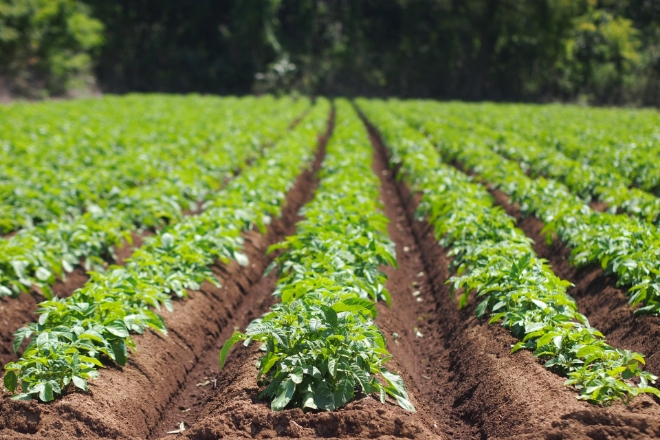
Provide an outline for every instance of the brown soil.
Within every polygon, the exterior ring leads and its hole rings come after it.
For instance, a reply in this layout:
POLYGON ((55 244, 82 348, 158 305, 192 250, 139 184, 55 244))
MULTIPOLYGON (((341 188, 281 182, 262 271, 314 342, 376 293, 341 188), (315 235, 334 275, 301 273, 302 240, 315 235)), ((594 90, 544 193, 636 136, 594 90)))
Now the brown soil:
POLYGON ((604 212, 608 209, 608 205, 602 201, 594 200, 589 203, 589 206, 594 210, 600 212, 604 212))
POLYGON ((35 401, 23 402, 10 400, 7 392, 0 401, 0 438, 21 438, 21 434, 28 434, 27 438, 146 438, 164 415, 169 403, 188 385, 190 373, 205 355, 211 354, 217 358, 217 346, 225 329, 233 330, 235 323, 251 310, 266 309, 260 304, 265 297, 251 291, 263 285, 262 275, 271 258, 263 256, 267 246, 282 239, 291 229, 299 208, 311 196, 312 171, 307 171, 298 178, 295 186, 288 194, 282 218, 274 221, 265 237, 254 232, 246 233, 245 251, 252 263, 245 269, 234 263, 227 266, 216 263, 212 268, 223 287, 217 288, 206 282, 199 291, 190 292, 190 298, 176 303, 174 312, 164 315, 169 334, 165 336, 151 332, 134 338, 137 348, 124 368, 112 365, 101 371, 100 378, 90 383, 90 394, 72 391, 51 404, 40 404, 35 401))
MULTIPOLYGON (((160 435, 177 427, 181 420, 193 425, 185 434, 190 439, 211 439, 224 437, 261 438, 390 438, 395 437, 431 439, 444 437, 440 425, 431 414, 431 409, 417 399, 419 393, 410 371, 428 387, 428 381, 420 376, 421 344, 413 330, 417 318, 429 306, 416 302, 412 294, 412 281, 424 283, 417 275, 422 269, 412 236, 403 230, 401 219, 406 219, 400 207, 396 207, 391 186, 385 195, 388 216, 399 220, 390 224, 389 229, 396 242, 399 255, 399 269, 387 268, 389 279, 387 286, 393 297, 392 309, 379 303, 378 324, 385 334, 396 360, 389 363, 387 367, 400 373, 409 386, 411 400, 418 410, 417 414, 408 413, 392 403, 382 404, 370 396, 365 396, 332 413, 306 412, 296 409, 273 413, 268 403, 259 399, 260 388, 256 382, 254 363, 258 354, 256 347, 233 350, 225 368, 217 377, 219 391, 209 395, 206 399, 199 398, 175 404, 179 416, 153 434, 160 435), (203 408, 198 416, 194 414, 197 404, 203 408), (393 333, 399 333, 399 338, 394 342, 393 333)), ((210 363, 198 376, 200 381, 213 375, 217 365, 217 349, 210 358, 210 363)), ((274 278, 263 294, 272 292, 275 282, 274 278)), ((191 382, 189 392, 197 394, 191 382)), ((223 340, 230 335, 230 331, 223 335, 223 340)), ((246 317, 244 326, 252 318, 246 317)))
POLYGON ((647 360, 646 369, 656 375, 660 375, 660 317, 647 315, 635 316, 629 304, 626 290, 618 287, 616 277, 606 275, 599 265, 591 265, 581 268, 577 268, 569 264, 570 250, 555 238, 551 245, 547 245, 545 239, 540 233, 544 225, 536 216, 522 217, 517 205, 511 205, 507 196, 499 190, 490 191, 498 203, 513 217, 517 219, 518 225, 534 242, 534 248, 538 255, 548 260, 557 275, 576 285, 567 292, 576 299, 580 311, 587 316, 591 325, 599 329, 613 346, 639 352, 645 355, 647 360))

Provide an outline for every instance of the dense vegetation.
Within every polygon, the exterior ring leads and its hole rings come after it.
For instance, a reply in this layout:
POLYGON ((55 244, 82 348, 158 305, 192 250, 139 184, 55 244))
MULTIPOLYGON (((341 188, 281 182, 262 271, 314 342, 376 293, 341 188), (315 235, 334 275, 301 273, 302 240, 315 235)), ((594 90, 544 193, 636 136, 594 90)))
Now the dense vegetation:
MULTIPOLYGON (((243 241, 240 233, 257 225, 262 226, 279 213, 287 189, 303 167, 311 160, 314 140, 325 124, 329 105, 319 104, 295 130, 282 134, 301 109, 286 99, 281 117, 268 120, 258 129, 262 132, 246 138, 239 127, 232 139, 232 125, 224 127, 224 140, 211 145, 242 161, 234 166, 245 166, 251 151, 265 146, 263 156, 220 191, 216 191, 204 201, 204 213, 184 217, 153 236, 122 266, 112 266, 92 274, 90 281, 68 298, 54 298, 40 304, 39 321, 17 330, 14 348, 18 349, 26 337, 30 342, 19 361, 6 365, 5 385, 12 391, 20 384, 23 392, 18 398, 29 398, 38 395, 41 400, 50 401, 70 383, 86 390, 86 379, 96 377, 96 368, 102 366, 99 357, 104 356, 123 366, 127 362, 128 348, 134 348, 130 333, 142 333, 149 328, 166 333, 164 320, 151 308, 172 308, 171 297, 186 297, 188 289, 198 289, 202 282, 211 281, 217 284, 208 266, 217 260, 235 260, 244 265, 248 264, 246 256, 241 253, 243 241), (281 139, 272 146, 263 145, 264 134, 275 131, 281 139)), ((17 265, 28 266, 30 261, 19 255, 1 270, 2 275, 12 277, 17 265)), ((29 287, 33 280, 18 279, 19 283, 29 287)), ((40 267, 36 272, 36 279, 50 281, 39 275, 40 267)), ((239 101, 233 105, 250 105, 249 98, 247 103, 239 101)), ((15 282, 2 280, 10 286, 15 282)), ((231 100, 224 105, 231 106, 231 100)))
MULTIPOLYGON (((390 112, 406 114, 405 106, 385 105, 381 102, 360 100, 359 104, 380 130, 392 152, 392 164, 401 165, 400 176, 406 179, 414 190, 423 194, 417 215, 421 219, 426 218, 434 227, 436 237, 443 246, 451 249, 453 276, 447 281, 455 291, 460 293, 459 306, 465 306, 471 292, 483 298, 475 309, 478 317, 490 314, 490 323, 499 322, 522 341, 512 347, 512 352, 526 347, 545 361, 545 366, 569 377, 565 384, 574 386, 580 393, 580 399, 607 404, 619 399, 627 401, 640 393, 650 392, 660 397, 660 391, 650 386, 658 377, 640 370, 645 361, 641 354, 614 348, 606 343, 601 332, 590 326, 587 318, 578 312, 576 303, 566 292, 571 283, 556 276, 544 260, 538 258, 525 234, 515 227, 513 219, 502 210, 493 206, 492 197, 483 186, 475 184, 469 176, 444 163, 465 157, 489 160, 484 151, 471 147, 468 140, 447 138, 455 148, 453 156, 440 147, 440 155, 425 137, 405 123, 406 118, 398 118, 390 112), (639 386, 626 381, 632 377, 639 378, 639 386)), ((493 174, 515 173, 495 162, 481 162, 476 170, 487 169, 486 182, 492 182, 507 190, 507 183, 489 178, 493 174)), ((539 195, 528 186, 524 188, 532 198, 539 195)), ((438 143, 444 138, 433 137, 438 143)), ((430 113, 414 112, 418 115, 430 113)))
POLYGON ((20 93, 29 85, 56 95, 75 85, 72 80, 90 72, 90 60, 97 60, 95 72, 102 90, 111 92, 148 91, 225 93, 239 94, 262 90, 298 91, 311 94, 370 94, 446 98, 508 100, 569 99, 594 103, 659 105, 660 97, 660 4, 651 0, 548 0, 538 1, 508 0, 429 1, 385 0, 330 1, 326 0, 258 0, 250 2, 201 0, 193 2, 166 1, 86 0, 1 0, 0 5, 0 64, 4 87, 20 93))
MULTIPOLYGON (((405 360, 393 358, 399 336, 377 320, 397 298, 386 287, 386 273, 407 257, 397 256, 383 208, 392 191, 384 190, 375 168, 370 135, 383 140, 382 158, 415 195, 416 211, 409 211, 409 223, 420 222, 436 239, 426 243, 446 253, 448 274, 429 282, 444 286, 458 308, 473 307, 476 319, 503 326, 516 338, 504 356, 528 349, 545 367, 562 377, 578 399, 606 407, 647 393, 660 398, 655 372, 643 369, 651 354, 609 342, 571 295, 571 282, 556 275, 557 268, 538 256, 531 239, 502 208, 490 192, 497 189, 507 196, 522 216, 536 216, 549 244, 557 240, 571 250, 569 264, 602 268, 629 296, 630 307, 623 306, 634 320, 660 316, 660 237, 656 206, 658 186, 652 159, 659 147, 659 116, 648 110, 583 109, 561 106, 443 103, 425 100, 336 100, 262 96, 241 98, 132 96, 45 103, 14 103, 1 109, 0 146, 6 157, 0 172, 3 215, 0 219, 0 298, 5 309, 27 297, 39 298, 33 322, 16 324, 13 348, 18 355, 5 365, 4 384, 16 400, 53 401, 75 389, 88 391, 88 384, 106 365, 128 366, 140 334, 177 332, 163 316, 208 282, 218 287, 220 302, 224 292, 213 269, 228 273, 222 265, 234 262, 240 271, 255 267, 254 256, 244 246, 251 233, 269 234, 276 227, 298 178, 315 163, 317 184, 307 187, 311 201, 302 207, 294 234, 262 251, 275 259, 257 271, 259 280, 275 269, 279 278, 270 290, 279 301, 242 331, 225 323, 228 339, 219 351, 220 368, 229 364, 232 345, 260 343, 256 377, 260 396, 275 412, 294 407, 332 412, 364 394, 395 403, 411 414, 416 410, 406 388, 405 360), (83 267, 91 277, 59 298, 49 288, 83 267), (140 233, 143 241, 124 262, 116 262, 115 248, 140 233), (547 120, 542 130, 525 129, 527 121, 547 120), (331 133, 325 148, 319 148, 322 133, 331 133), (600 153, 596 157, 583 145, 593 145, 600 153)), ((413 326, 416 339, 424 336, 413 326)))

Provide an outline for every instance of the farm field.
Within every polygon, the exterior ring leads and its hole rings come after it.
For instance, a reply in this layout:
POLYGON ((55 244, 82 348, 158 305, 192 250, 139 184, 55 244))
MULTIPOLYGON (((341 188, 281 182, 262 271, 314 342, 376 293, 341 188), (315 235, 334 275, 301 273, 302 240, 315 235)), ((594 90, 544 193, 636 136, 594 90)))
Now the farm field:
POLYGON ((0 106, 0 358, 5 374, 0 406, 0 439, 88 438, 410 438, 423 439, 530 438, 660 438, 660 212, 660 115, 653 111, 550 105, 473 104, 457 102, 355 99, 132 95, 94 99, 0 106))

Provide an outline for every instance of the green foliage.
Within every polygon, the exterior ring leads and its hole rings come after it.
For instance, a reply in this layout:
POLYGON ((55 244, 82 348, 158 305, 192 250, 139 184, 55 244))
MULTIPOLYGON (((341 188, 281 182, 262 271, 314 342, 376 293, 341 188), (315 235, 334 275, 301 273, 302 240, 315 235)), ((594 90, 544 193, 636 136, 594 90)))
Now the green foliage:
POLYGON ((301 221, 294 236, 271 248, 285 250, 276 260, 280 275, 276 291, 282 302, 273 306, 265 316, 252 322, 243 334, 237 333, 225 343, 220 353, 220 368, 224 366, 229 349, 240 340, 261 342, 263 354, 257 363, 258 377, 266 386, 261 396, 272 399, 271 408, 278 411, 290 406, 331 411, 349 402, 358 390, 364 393, 378 393, 382 402, 389 394, 402 407, 413 412, 402 379, 382 366, 390 357, 382 334, 373 322, 377 314, 374 301, 381 300, 389 301, 389 295, 384 288, 385 276, 379 269, 380 265, 396 265, 393 243, 387 238, 386 219, 380 211, 378 180, 371 170, 371 149, 365 129, 347 100, 337 102, 336 128, 327 148, 327 155, 322 165, 321 182, 314 198, 304 209, 305 220, 301 221))
MULTIPOLYGON (((544 361, 546 366, 568 377, 566 383, 579 391, 579 398, 607 406, 617 400, 625 402, 642 393, 650 393, 660 397, 660 391, 650 386, 657 378, 641 369, 644 362, 643 355, 609 346, 600 332, 590 326, 586 318, 578 312, 575 301, 565 293, 570 283, 557 277, 544 260, 537 258, 526 235, 514 226, 514 220, 501 209, 492 207, 492 200, 486 189, 472 182, 468 176, 443 163, 432 144, 421 134, 390 113, 391 108, 405 114, 411 110, 401 103, 385 104, 379 101, 359 100, 359 104, 379 129, 392 153, 392 165, 401 165, 401 176, 423 197, 417 215, 429 220, 442 246, 451 248, 452 264, 455 274, 449 281, 453 292, 460 293, 459 306, 465 306, 469 293, 474 292, 482 299, 476 309, 477 316, 490 315, 490 323, 499 322, 521 340, 511 351, 527 348, 544 361), (637 378, 638 383, 631 382, 630 378, 637 378)), ((440 129, 431 131, 435 140, 455 147, 439 147, 443 153, 450 151, 446 156, 490 177, 491 173, 509 180, 486 179, 506 192, 516 180, 529 179, 513 164, 506 166, 506 160, 496 164, 492 156, 497 156, 485 147, 478 149, 469 144, 469 132, 463 131, 461 138, 456 139, 440 125, 440 129)), ((433 112, 414 112, 422 121, 433 112)), ((524 210, 529 199, 519 201, 524 210)), ((539 195, 531 193, 530 200, 538 200, 539 195)))
POLYGON ((522 169, 533 177, 541 175, 561 182, 587 203, 596 200, 607 203, 610 212, 616 213, 619 209, 631 215, 653 223, 660 221, 660 198, 632 186, 632 175, 647 189, 652 189, 660 175, 660 169, 653 159, 660 151, 656 142, 658 117, 650 113, 633 111, 613 113, 609 111, 582 109, 579 118, 573 108, 536 107, 513 105, 469 105, 454 103, 436 110, 436 119, 442 115, 444 136, 458 137, 468 132, 474 141, 486 144, 495 152, 520 163, 522 169), (642 144, 637 148, 634 141, 642 144), (629 149, 624 145, 631 142, 629 149))
MULTIPOLYGON (((320 100, 302 123, 267 150, 266 154, 207 202, 205 211, 199 215, 187 217, 146 241, 122 267, 114 266, 104 273, 94 272, 90 281, 68 298, 48 300, 40 304, 39 321, 16 331, 15 349, 28 337, 30 341, 20 360, 5 366, 9 378, 5 383, 11 391, 22 388, 18 398, 38 397, 42 400, 51 400, 71 382, 77 385, 96 375, 95 368, 102 366, 101 359, 109 359, 120 365, 126 364, 129 348, 134 348, 130 333, 142 333, 150 328, 165 333, 164 320, 151 309, 172 308, 171 297, 186 297, 188 290, 198 290, 205 280, 218 285, 209 267, 217 260, 224 262, 234 260, 244 265, 249 263, 241 250, 243 242, 241 232, 267 224, 273 216, 279 215, 287 190, 304 167, 311 162, 317 137, 326 123, 329 107, 327 100, 320 100), (80 362, 80 368, 72 366, 77 358, 80 362)), ((237 144, 233 147, 239 149, 247 145, 237 144)))
POLYGON ((76 89, 84 89, 93 85, 92 69, 93 59, 103 42, 103 24, 98 20, 91 17, 88 7, 82 2, 75 0, 1 0, 0 5, 0 78, 8 82, 3 86, 16 94, 38 96, 42 93, 58 95, 76 89))
POLYGON ((626 215, 594 212, 584 201, 569 192, 567 188, 553 180, 543 178, 531 179, 523 171, 517 163, 507 160, 489 149, 481 134, 455 128, 450 123, 433 118, 425 118, 419 115, 432 113, 432 109, 406 108, 404 104, 399 110, 427 132, 447 161, 456 161, 479 175, 482 180, 498 188, 511 197, 512 202, 518 203, 523 214, 534 214, 546 224, 544 232, 550 242, 555 233, 571 250, 571 263, 580 266, 592 263, 599 263, 606 272, 617 276, 619 285, 629 287, 631 306, 643 306, 636 309, 636 313, 660 313, 660 274, 657 269, 657 257, 660 253, 660 232, 656 226, 626 215))
POLYGON ((589 4, 583 14, 572 19, 572 27, 563 41, 565 52, 563 57, 558 62, 559 70, 563 78, 560 85, 565 93, 573 94, 582 93, 591 101, 612 102, 612 92, 622 93, 623 86, 627 79, 635 74, 641 60, 639 34, 639 30, 634 27, 632 20, 619 16, 608 10, 596 8, 591 2, 585 2, 589 4))
POLYGON ((304 98, 294 103, 289 99, 275 100, 271 97, 236 99, 141 97, 129 97, 45 105, 17 105, 0 112, 7 115, 0 140, 12 157, 0 166, 0 193, 4 196, 1 203, 0 226, 4 226, 3 232, 19 229, 16 235, 0 241, 0 296, 17 295, 37 286, 49 297, 49 286, 81 264, 88 270, 105 270, 105 260, 114 258, 114 248, 138 228, 158 229, 182 221, 185 211, 198 212, 200 205, 212 199, 223 184, 257 157, 264 146, 271 143, 286 131, 288 124, 310 104, 304 98), (91 145, 86 150, 79 149, 81 144, 91 145), (84 115, 96 110, 91 118, 84 115))

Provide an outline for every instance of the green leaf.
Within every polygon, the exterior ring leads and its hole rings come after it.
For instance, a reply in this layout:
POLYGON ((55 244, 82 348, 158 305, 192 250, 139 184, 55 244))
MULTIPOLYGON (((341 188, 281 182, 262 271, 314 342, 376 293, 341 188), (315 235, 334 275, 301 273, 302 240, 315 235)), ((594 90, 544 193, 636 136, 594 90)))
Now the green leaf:
POLYGON ((246 335, 240 332, 235 332, 225 343, 222 348, 219 354, 219 369, 222 370, 225 364, 228 355, 233 345, 242 340, 246 338, 246 335))
POLYGON ((487 312, 487 307, 490 299, 486 299, 480 303, 476 308, 476 315, 479 319, 480 318, 487 312))
POLYGON ((36 272, 35 275, 38 279, 42 281, 46 281, 51 276, 51 272, 47 269, 43 267, 39 267, 36 272))
POLYGON ((514 353, 519 350, 526 347, 527 344, 525 342, 521 341, 520 341, 513 346, 510 352, 513 353, 514 353))
POLYGON ((289 377, 295 384, 299 384, 302 383, 303 379, 303 369, 301 366, 297 366, 289 375, 289 377))
POLYGON ((174 237, 171 233, 166 233, 161 236, 161 241, 163 248, 168 249, 172 247, 174 243, 174 237))
POLYGON ((75 386, 84 391, 88 391, 87 382, 86 380, 77 376, 72 376, 72 380, 75 386))
POLYGON ((39 397, 42 401, 47 402, 54 400, 53 390, 53 386, 50 382, 46 382, 41 389, 39 393, 39 397))
POLYGON ((317 386, 314 392, 314 402, 319 409, 328 411, 332 411, 336 408, 334 394, 329 388, 326 382, 320 382, 317 386))
POLYGON ((129 337, 129 333, 123 321, 119 320, 115 320, 105 325, 105 329, 110 333, 116 336, 121 338, 125 338, 129 337))
POLYGON ((594 345, 588 345, 578 350, 578 351, 576 355, 578 358, 583 358, 595 355, 600 355, 603 353, 603 349, 601 347, 594 345))
POLYGON ((115 362, 119 365, 122 366, 126 365, 128 358, 127 347, 124 341, 112 341, 110 344, 114 357, 115 362))
POLYGON ((8 371, 5 373, 4 380, 4 384, 7 389, 12 392, 16 389, 17 385, 18 382, 16 373, 13 371, 8 371))
POLYGON ((405 389, 405 385, 401 377, 397 374, 388 371, 384 369, 381 369, 381 373, 391 386, 396 390, 396 394, 407 398, 407 393, 405 389))
POLYGON ((278 389, 278 394, 271 404, 271 409, 274 411, 282 411, 291 400, 293 396, 295 389, 296 385, 291 379, 285 379, 280 385, 278 389))
POLYGON ((238 264, 244 267, 246 267, 249 265, 249 261, 248 257, 244 254, 240 252, 235 252, 234 256, 238 264))
POLYGON ((49 314, 49 312, 44 312, 39 316, 38 323, 43 326, 46 322, 48 318, 49 314))
POLYGON ((404 409, 411 412, 415 413, 417 411, 416 410, 413 405, 409 402, 409 400, 405 398, 398 395, 395 397, 399 405, 400 406, 404 409))
POLYGON ((337 385, 334 394, 334 404, 337 408, 341 407, 347 403, 353 398, 354 394, 354 388, 355 384, 351 377, 347 375, 342 378, 337 385))

